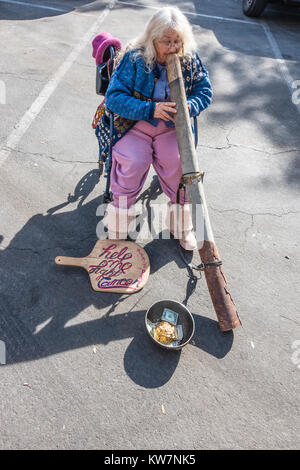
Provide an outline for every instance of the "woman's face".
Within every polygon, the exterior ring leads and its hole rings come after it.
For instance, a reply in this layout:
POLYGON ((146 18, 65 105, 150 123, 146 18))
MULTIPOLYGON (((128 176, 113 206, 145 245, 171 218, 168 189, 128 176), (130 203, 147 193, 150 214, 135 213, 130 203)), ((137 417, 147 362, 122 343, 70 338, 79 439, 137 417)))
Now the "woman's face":
POLYGON ((172 29, 168 29, 159 40, 154 40, 154 45, 157 55, 157 61, 160 63, 165 63, 168 54, 173 53, 178 53, 182 46, 182 41, 180 35, 176 31, 172 29))

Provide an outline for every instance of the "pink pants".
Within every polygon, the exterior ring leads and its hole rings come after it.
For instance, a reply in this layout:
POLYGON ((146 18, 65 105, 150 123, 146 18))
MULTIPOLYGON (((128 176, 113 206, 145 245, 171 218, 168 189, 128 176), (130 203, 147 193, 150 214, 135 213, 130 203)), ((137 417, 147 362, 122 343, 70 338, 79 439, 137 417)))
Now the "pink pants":
MULTIPOLYGON (((151 165, 152 164, 158 176, 163 192, 175 203, 179 184, 182 174, 182 170, 176 135, 175 127, 168 128, 162 119, 156 127, 145 121, 140 120, 112 147, 111 187, 114 199, 114 205, 117 207, 125 207, 129 208, 134 203, 144 184, 151 165)), ((189 202, 184 197, 183 191, 180 191, 180 203, 189 202)))

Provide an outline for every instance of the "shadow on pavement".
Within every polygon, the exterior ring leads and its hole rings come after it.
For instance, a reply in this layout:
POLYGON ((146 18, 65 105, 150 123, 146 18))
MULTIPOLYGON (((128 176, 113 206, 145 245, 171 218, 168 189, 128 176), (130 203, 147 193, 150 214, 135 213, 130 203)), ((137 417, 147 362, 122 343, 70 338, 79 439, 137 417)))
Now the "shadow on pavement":
MULTIPOLYGON (((154 388, 162 386, 169 381, 175 371, 180 359, 181 351, 166 351, 155 345, 150 338, 146 337, 145 332, 140 329, 135 336, 125 352, 124 361, 124 367, 129 377, 136 383, 146 388, 154 388)), ((144 311, 142 317, 144 321, 144 311)))
MULTIPOLYGON (((164 385, 172 376, 180 359, 182 350, 169 352, 161 349, 150 340, 145 341, 145 332, 139 331, 135 336, 125 353, 124 364, 125 369, 129 377, 136 383, 146 388, 155 388, 164 385)), ((195 346, 218 359, 222 358, 230 351, 233 341, 233 332, 221 333, 216 321, 194 314, 195 326, 195 334, 190 343, 195 346)))
MULTIPOLYGON (((199 52, 208 68, 214 87, 214 81, 223 73, 226 82, 230 81, 230 91, 222 91, 222 87, 218 87, 218 94, 215 93, 214 103, 209 110, 208 120, 221 126, 226 125, 227 129, 234 130, 237 122, 250 123, 270 142, 270 147, 277 146, 276 150, 271 149, 270 153, 282 157, 281 153, 289 152, 282 170, 282 183, 298 190, 300 182, 300 153, 299 149, 300 139, 299 134, 300 116, 292 101, 291 93, 279 70, 279 63, 274 62, 271 69, 268 64, 263 66, 263 59, 268 58, 274 59, 274 52, 259 21, 245 17, 242 12, 241 2, 233 2, 229 0, 218 2, 204 1, 195 2, 190 12, 205 16, 187 15, 194 28, 198 39, 199 52), (201 44, 202 39, 207 40, 207 31, 211 31, 222 48, 211 49, 208 44, 201 44), (209 16, 223 17, 246 21, 251 24, 232 22, 209 18, 209 16), (258 63, 259 67, 255 76, 248 73, 256 69, 258 63)), ((297 66, 300 36, 300 16, 296 11, 300 10, 270 5, 264 12, 263 20, 269 23, 270 27, 277 26, 275 38, 287 50, 282 50, 283 57, 291 62, 287 65, 292 68, 291 75, 295 80, 299 79, 297 66)), ((63 13, 40 9, 0 2, 0 17, 7 20, 10 11, 12 19, 22 19, 22 14, 28 14, 30 19, 63 13)), ((81 1, 73 2, 57 1, 48 5, 54 7, 82 11, 100 11, 107 3, 100 1, 81 1)), ((257 186, 273 190, 278 181, 269 176, 263 176, 257 180, 257 186)), ((133 5, 116 3, 113 10, 122 15, 122 10, 132 10, 137 12, 144 9, 133 5)), ((245 138, 241 146, 259 147, 259 138, 252 142, 245 138)), ((179 0, 172 3, 186 12, 186 4, 179 0)), ((240 146, 240 138, 236 142, 227 136, 229 145, 240 146)), ((150 18, 154 9, 145 9, 150 18)), ((200 125, 199 143, 201 143, 201 123, 200 125)), ((265 151, 264 147, 252 151, 265 151)), ((124 39, 120 30, 120 40, 124 39)), ((103 29, 110 29, 107 24, 103 29)))
MULTIPOLYGON (((250 140, 251 130, 243 132, 247 138, 240 142, 240 132, 238 132, 237 142, 228 135, 228 143, 221 148, 229 148, 229 145, 253 148, 253 152, 264 152, 280 159, 288 151, 288 158, 284 158, 285 165, 281 167, 282 177, 280 184, 289 186, 297 190, 300 184, 300 138, 299 134, 300 116, 292 100, 292 96, 287 84, 281 74, 279 61, 274 61, 271 69, 264 59, 275 59, 273 50, 265 33, 260 20, 248 18, 243 14, 241 2, 228 0, 219 2, 203 1, 194 3, 190 11, 199 15, 187 15, 196 33, 199 53, 208 69, 215 92, 213 103, 209 109, 208 120, 233 131, 238 121, 256 127, 257 134, 261 133, 265 142, 260 146, 259 139, 250 140), (206 31, 211 31, 222 48, 212 49, 210 43, 201 44, 202 39, 207 40, 206 31), (217 94, 213 83, 223 74, 226 84, 230 81, 230 91, 224 90, 219 85, 217 94), (222 21, 222 17, 239 20, 236 22, 222 21), (239 19, 245 21, 250 24, 240 23, 239 19), (209 18, 215 16, 221 19, 209 18)), ((290 73, 295 80, 299 79, 299 73, 300 9, 268 5, 262 17, 274 32, 274 37, 279 43, 284 59, 289 60, 290 73)), ((278 181, 271 176, 262 175, 257 181, 257 186, 253 190, 262 188, 273 190, 278 186, 278 181)), ((113 9, 121 11, 124 9, 139 12, 142 8, 132 5, 117 3, 113 9)), ((184 11, 188 10, 187 5, 179 0, 172 3, 184 11)), ((201 115, 199 121, 199 144, 201 144, 201 115)), ((154 10, 146 9, 150 18, 154 10)))
MULTIPOLYGON (((35 214, 15 236, 9 245, 0 249, 0 339, 5 342, 7 355, 7 364, 36 360, 41 358, 90 345, 105 344, 127 338, 134 337, 124 357, 124 367, 132 380, 146 387, 157 387, 168 381, 176 369, 180 356, 180 351, 167 354, 147 339, 144 323, 145 310, 128 311, 125 302, 123 312, 119 313, 119 306, 129 296, 125 294, 101 293, 92 290, 86 271, 76 268, 56 266, 54 260, 56 256, 61 255, 80 257, 88 254, 96 242, 95 229, 97 222, 96 211, 101 201, 101 196, 82 204, 94 188, 98 180, 97 171, 93 170, 83 177, 75 188, 74 195, 69 195, 66 202, 48 210, 46 214, 35 214), (86 320, 80 322, 75 318, 91 306, 100 311, 101 318, 86 320), (77 208, 67 211, 66 206, 77 201, 77 208), (65 212, 57 212, 63 208, 65 212)), ((217 322, 195 315, 197 336, 194 337, 194 345, 218 358, 223 357, 230 349, 231 343, 217 331, 217 322)), ((150 261, 155 270, 174 259, 174 253, 165 240, 157 241, 148 252, 150 261), (153 246, 160 247, 159 243, 165 243, 163 256, 157 256, 161 251, 154 250, 153 246)), ((160 193, 154 180, 153 187, 154 195, 145 190, 152 201, 160 193)), ((136 296, 138 303, 139 295, 145 295, 145 289, 132 295, 136 296)), ((0 234, 0 244, 5 241, 0 234)))
POLYGON ((219 359, 223 358, 230 350, 232 346, 234 337, 233 331, 221 332, 217 321, 202 316, 193 312, 194 319, 195 323, 195 331, 198 333, 194 335, 192 340, 192 344, 197 347, 211 355, 219 359))
POLYGON ((51 215, 70 204, 79 201, 77 208, 82 207, 84 201, 95 188, 99 182, 100 178, 99 171, 94 169, 83 176, 76 186, 73 195, 69 194, 65 202, 55 207, 51 208, 47 210, 47 214, 51 215))

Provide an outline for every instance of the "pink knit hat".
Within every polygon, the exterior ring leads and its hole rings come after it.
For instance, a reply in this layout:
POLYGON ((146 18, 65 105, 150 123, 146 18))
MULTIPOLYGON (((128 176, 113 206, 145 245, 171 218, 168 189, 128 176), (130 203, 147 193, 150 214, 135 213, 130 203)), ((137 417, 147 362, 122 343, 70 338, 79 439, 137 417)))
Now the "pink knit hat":
POLYGON ((118 38, 114 38, 110 33, 106 32, 98 34, 92 41, 93 52, 92 54, 96 61, 96 65, 102 63, 106 60, 108 60, 109 56, 105 58, 105 53, 109 46, 113 46, 118 50, 122 48, 122 44, 120 40, 118 38))

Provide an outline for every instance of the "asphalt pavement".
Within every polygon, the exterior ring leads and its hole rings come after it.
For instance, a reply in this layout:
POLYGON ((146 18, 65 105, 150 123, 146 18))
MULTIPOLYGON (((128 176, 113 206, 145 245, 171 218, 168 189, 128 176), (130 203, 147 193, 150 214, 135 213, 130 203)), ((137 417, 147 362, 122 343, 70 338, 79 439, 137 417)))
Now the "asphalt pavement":
MULTIPOLYGON (((181 8, 193 26, 199 53, 209 72, 214 90, 214 103, 199 117, 199 141, 197 153, 205 172, 204 186, 213 231, 231 293, 243 326, 229 333, 221 333, 204 277, 194 285, 179 254, 177 240, 155 239, 143 243, 151 264, 151 275, 143 290, 131 295, 93 292, 86 271, 54 265, 57 256, 87 256, 96 242, 97 211, 107 181, 97 173, 98 144, 90 123, 101 98, 95 94, 95 66, 90 42, 98 32, 108 31, 125 43, 142 31, 147 20, 165 2, 134 2, 0 0, 0 247, 0 392, 1 396, 0 449, 294 449, 299 447, 300 307, 299 263, 300 215, 300 11, 270 6, 259 20, 245 17, 239 0, 171 2, 181 8), (149 340, 144 329, 144 313, 156 301, 169 298, 186 304, 195 318, 195 336, 180 352, 164 352, 149 340)), ((167 201, 152 169, 139 199, 145 206, 167 201)))

